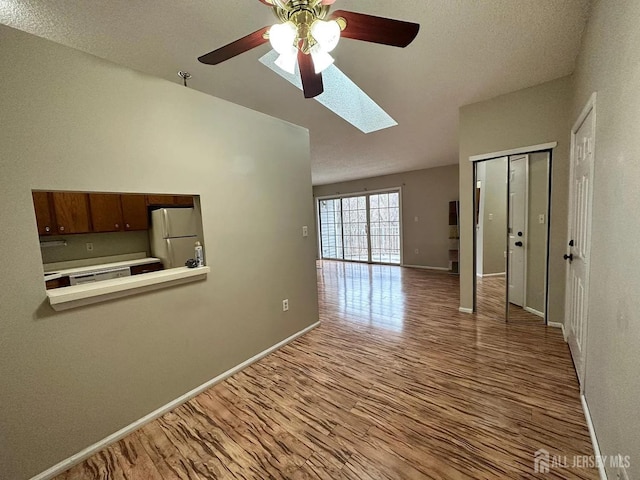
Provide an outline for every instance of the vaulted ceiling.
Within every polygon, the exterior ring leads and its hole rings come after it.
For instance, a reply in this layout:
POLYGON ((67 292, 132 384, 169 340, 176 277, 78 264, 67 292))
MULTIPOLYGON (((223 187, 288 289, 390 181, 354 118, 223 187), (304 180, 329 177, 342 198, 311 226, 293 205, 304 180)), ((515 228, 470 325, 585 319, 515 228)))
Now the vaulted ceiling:
POLYGON ((333 7, 421 23, 421 30, 413 44, 403 49, 343 39, 333 53, 338 67, 400 123, 396 127, 365 135, 314 101, 304 99, 301 92, 257 61, 271 48, 268 44, 216 66, 201 65, 196 59, 203 54, 258 29, 277 22, 270 9, 258 0, 102 0, 0 0, 0 22, 134 69, 178 83, 177 70, 187 70, 193 75, 190 87, 310 129, 313 183, 320 184, 457 163, 458 107, 571 74, 588 14, 589 0, 337 0, 333 7))

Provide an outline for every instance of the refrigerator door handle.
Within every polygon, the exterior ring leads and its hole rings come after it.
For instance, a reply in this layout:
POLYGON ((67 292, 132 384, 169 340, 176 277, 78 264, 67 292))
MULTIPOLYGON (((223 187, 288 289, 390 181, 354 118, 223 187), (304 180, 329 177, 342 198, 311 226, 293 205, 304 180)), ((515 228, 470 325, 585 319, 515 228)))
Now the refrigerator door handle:
POLYGON ((169 218, 167 209, 163 209, 163 237, 165 238, 169 237, 169 233, 170 229, 169 224, 169 218))
POLYGON ((171 265, 167 268, 173 268, 177 265, 173 265, 174 259, 174 255, 173 250, 172 243, 170 239, 166 239, 168 240, 165 240, 167 245, 168 257, 170 259, 171 265))

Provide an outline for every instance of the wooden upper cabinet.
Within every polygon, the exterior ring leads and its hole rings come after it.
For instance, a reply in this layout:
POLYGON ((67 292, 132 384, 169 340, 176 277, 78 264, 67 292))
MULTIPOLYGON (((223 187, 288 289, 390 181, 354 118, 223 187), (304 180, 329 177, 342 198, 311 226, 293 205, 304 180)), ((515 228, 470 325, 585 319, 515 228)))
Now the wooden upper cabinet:
POLYGON ((181 206, 188 206, 193 207, 194 203, 193 196, 181 195, 177 195, 174 200, 175 204, 181 206))
POLYGON ((57 234, 87 233, 91 232, 91 228, 88 193, 52 192, 52 197, 57 227, 57 234))
POLYGON ((51 193, 47 192, 32 192, 38 231, 38 235, 49 235, 57 233, 52 202, 51 199, 51 193))
POLYGON ((147 195, 147 205, 160 205, 164 206, 169 205, 173 205, 174 201, 174 195, 147 195))
POLYGON ((148 223, 147 203, 144 195, 128 194, 120 195, 124 227, 124 231, 148 230, 148 223))
POLYGON ((111 232, 120 231, 124 228, 122 211, 119 194, 103 194, 91 193, 89 196, 90 209, 94 232, 111 232))
POLYGON ((186 206, 193 207, 194 203, 193 196, 187 195, 147 195, 147 205, 152 206, 160 206, 164 207, 179 206, 186 206))

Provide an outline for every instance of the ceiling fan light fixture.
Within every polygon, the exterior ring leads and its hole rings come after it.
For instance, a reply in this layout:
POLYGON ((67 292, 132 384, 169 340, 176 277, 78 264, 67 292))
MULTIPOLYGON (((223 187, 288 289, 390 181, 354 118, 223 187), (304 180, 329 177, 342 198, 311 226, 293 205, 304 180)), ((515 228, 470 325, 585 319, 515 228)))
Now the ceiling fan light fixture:
POLYGON ((322 72, 325 70, 335 62, 335 59, 328 53, 317 44, 311 49, 311 53, 316 75, 322 72))
POLYGON ((340 40, 341 28, 338 22, 334 20, 327 21, 317 20, 312 23, 310 33, 316 41, 326 53, 329 53, 335 49, 340 40))
POLYGON ((289 21, 281 24, 276 24, 271 27, 269 31, 269 40, 273 49, 281 55, 290 55, 293 48, 295 56, 295 48, 296 50, 295 42, 297 38, 297 28, 294 23, 289 21))
POLYGON ((295 68, 297 61, 297 52, 295 48, 292 48, 292 54, 280 54, 274 63, 280 68, 285 71, 293 75, 295 72, 295 68))

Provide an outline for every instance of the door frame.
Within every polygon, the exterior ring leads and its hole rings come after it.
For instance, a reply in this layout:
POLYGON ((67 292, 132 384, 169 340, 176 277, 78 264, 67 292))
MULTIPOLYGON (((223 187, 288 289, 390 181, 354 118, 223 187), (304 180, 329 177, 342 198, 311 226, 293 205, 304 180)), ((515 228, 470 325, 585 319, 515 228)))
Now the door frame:
MULTIPOLYGON (((593 196, 595 181, 595 173, 596 131, 597 125, 596 108, 597 92, 593 92, 578 116, 571 129, 570 140, 570 161, 569 184, 569 202, 573 199, 574 188, 573 183, 574 167, 575 145, 576 134, 590 113, 593 113, 592 121, 593 125, 593 162, 591 174, 592 187, 589 192, 589 197, 587 201, 590 215, 587 233, 587 237, 591 238, 593 210, 593 196)), ((586 381, 586 367, 588 358, 586 345, 586 341, 588 333, 589 313, 590 284, 591 252, 591 243, 589 243, 588 262, 586 269, 587 274, 585 302, 585 324, 583 325, 584 331, 585 345, 583 345, 583 356, 581 369, 584 378, 580 381, 580 372, 576 371, 579 382, 581 394, 584 394, 586 381)), ((570 280, 569 275, 569 269, 567 266, 565 276, 565 303, 564 324, 566 329, 565 338, 567 342, 571 327, 570 322, 568 305, 569 301, 567 286, 570 280)), ((569 243, 571 239, 571 231, 574 218, 574 210, 570 202, 568 208, 568 223, 565 250, 570 252, 569 243)))
MULTIPOLYGON (((521 147, 500 151, 469 156, 469 161, 472 162, 473 188, 473 195, 472 199, 473 207, 473 212, 475 212, 477 207, 476 202, 476 196, 475 192, 477 183, 476 168, 478 162, 491 159, 538 152, 545 151, 549 151, 548 174, 548 184, 547 217, 546 222, 547 228, 546 249, 545 302, 544 322, 548 326, 548 301, 549 303, 548 287, 550 256, 551 218, 552 185, 553 151, 558 146, 556 141, 547 143, 521 147)), ((459 310, 464 313, 476 313, 477 309, 477 268, 476 247, 477 237, 475 213, 471 216, 472 226, 472 307, 470 311, 461 307, 459 310)), ((505 268, 508 268, 508 260, 505 268)), ((508 311, 506 320, 508 322, 508 311)), ((507 301, 507 311, 508 309, 508 299, 507 301)))
MULTIPOLYGON (((404 249, 403 226, 403 190, 401 186, 344 193, 337 193, 332 195, 314 196, 314 203, 317 239, 317 259, 322 260, 321 226, 320 217, 320 210, 317 203, 322 200, 349 198, 360 196, 367 196, 367 225, 369 225, 369 195, 374 194, 398 192, 399 196, 399 223, 400 245, 400 264, 395 264, 369 261, 365 262, 360 261, 339 259, 335 260, 353 263, 361 263, 398 266, 404 266, 404 249)), ((370 236, 368 231, 367 238, 369 246, 369 258, 371 255, 370 240, 370 236)))

